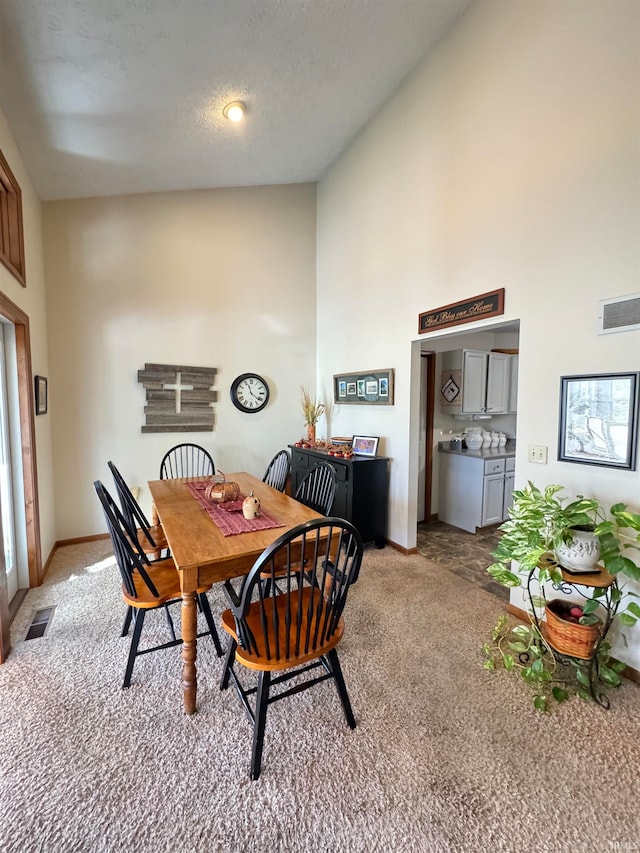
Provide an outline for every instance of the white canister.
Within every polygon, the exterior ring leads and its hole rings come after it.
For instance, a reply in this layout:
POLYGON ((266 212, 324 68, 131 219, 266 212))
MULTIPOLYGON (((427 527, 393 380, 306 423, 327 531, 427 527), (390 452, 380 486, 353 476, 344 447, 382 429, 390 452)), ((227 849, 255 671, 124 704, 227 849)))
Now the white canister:
POLYGON ((477 450, 481 448, 483 443, 482 430, 479 428, 467 428, 465 435, 465 442, 468 449, 473 450, 477 450))
POLYGON ((506 434, 502 433, 499 433, 499 439, 498 446, 503 448, 506 444, 507 439, 506 434))
POLYGON ((482 435, 483 440, 482 445, 483 448, 487 448, 490 447, 491 443, 491 433, 483 430, 482 435))
POLYGON ((490 447, 494 448, 498 447, 499 437, 499 433, 495 432, 491 432, 491 436, 490 447))

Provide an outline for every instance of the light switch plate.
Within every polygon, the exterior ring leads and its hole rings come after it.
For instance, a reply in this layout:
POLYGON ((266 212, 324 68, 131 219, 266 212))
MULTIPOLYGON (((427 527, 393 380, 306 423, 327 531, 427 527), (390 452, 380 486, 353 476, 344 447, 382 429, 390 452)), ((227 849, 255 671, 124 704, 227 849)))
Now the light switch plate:
POLYGON ((529 445, 528 450, 528 461, 532 463, 543 464, 547 464, 548 460, 548 447, 539 445, 529 445))

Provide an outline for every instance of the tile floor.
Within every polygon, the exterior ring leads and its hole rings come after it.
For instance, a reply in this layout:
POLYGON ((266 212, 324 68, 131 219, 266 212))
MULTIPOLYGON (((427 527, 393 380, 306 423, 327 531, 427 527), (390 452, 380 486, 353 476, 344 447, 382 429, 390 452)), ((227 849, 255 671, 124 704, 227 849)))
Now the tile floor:
POLYGON ((499 534, 497 526, 485 529, 475 535, 441 522, 429 523, 422 522, 417 525, 417 549, 420 554, 442 566, 443 570, 451 571, 468 581, 480 586, 505 601, 509 601, 509 590, 494 582, 486 572, 487 567, 494 563, 491 554, 498 542, 499 534))

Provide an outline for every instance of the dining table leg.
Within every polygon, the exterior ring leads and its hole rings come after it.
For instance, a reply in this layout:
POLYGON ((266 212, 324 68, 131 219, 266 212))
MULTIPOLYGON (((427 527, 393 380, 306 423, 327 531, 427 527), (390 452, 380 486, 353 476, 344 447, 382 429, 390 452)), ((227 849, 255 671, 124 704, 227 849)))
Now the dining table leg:
POLYGON ((182 678, 183 696, 185 713, 189 715, 196 712, 197 678, 196 664, 197 646, 197 617, 196 592, 183 590, 182 599, 181 621, 182 625, 182 657, 183 661, 182 678))

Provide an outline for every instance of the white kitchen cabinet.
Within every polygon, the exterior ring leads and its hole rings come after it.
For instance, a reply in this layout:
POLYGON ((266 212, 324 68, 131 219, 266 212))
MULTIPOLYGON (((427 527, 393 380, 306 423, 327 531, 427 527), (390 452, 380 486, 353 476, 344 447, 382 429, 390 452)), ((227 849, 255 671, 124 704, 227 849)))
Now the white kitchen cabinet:
POLYGON ((510 360, 508 403, 508 413, 517 413, 518 376, 519 362, 519 356, 514 354, 514 355, 509 356, 510 360))
POLYGON ((506 477, 513 477, 512 473, 505 474, 506 463, 513 463, 513 457, 492 458, 466 453, 452 453, 444 452, 439 455, 440 478, 439 483, 438 518, 439 520, 475 534, 477 528, 500 523, 504 520, 506 477))
POLYGON ((479 413, 483 411, 486 405, 487 385, 487 363, 488 353, 479 351, 465 350, 463 354, 462 379, 462 400, 461 413, 479 413))
POLYGON ((515 476, 513 472, 506 472, 504 478, 504 495, 502 516, 504 521, 509 518, 509 509, 513 503, 513 498, 514 482, 515 476))
POLYGON ((485 410, 488 413, 501 413, 507 411, 509 400, 510 362, 511 356, 504 353, 489 352, 487 368, 487 386, 485 410))
POLYGON ((481 527, 499 523, 503 520, 505 479, 504 472, 483 477, 483 493, 481 527))
POLYGON ((443 411, 452 414, 494 414, 506 412, 509 402, 510 380, 510 354, 473 350, 460 350, 443 353, 443 368, 441 386, 441 404, 443 411), (458 387, 460 392, 452 396, 458 387))

